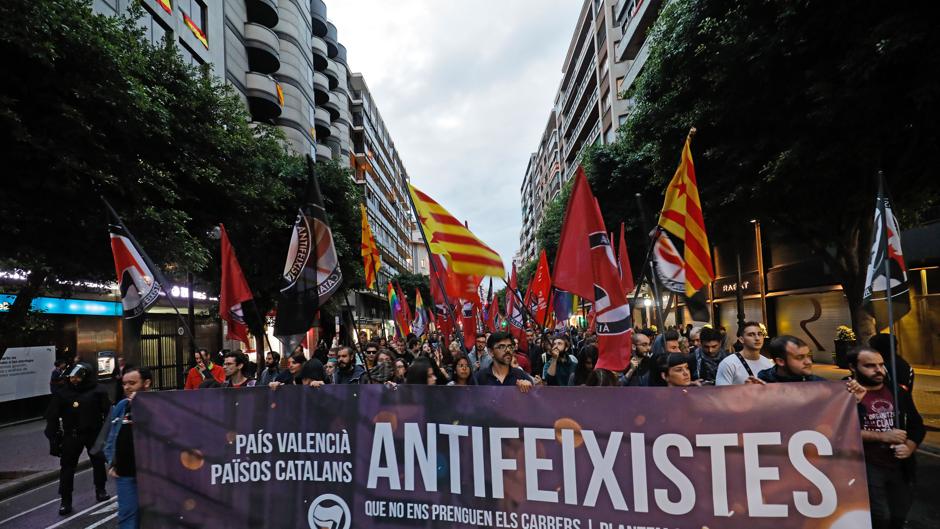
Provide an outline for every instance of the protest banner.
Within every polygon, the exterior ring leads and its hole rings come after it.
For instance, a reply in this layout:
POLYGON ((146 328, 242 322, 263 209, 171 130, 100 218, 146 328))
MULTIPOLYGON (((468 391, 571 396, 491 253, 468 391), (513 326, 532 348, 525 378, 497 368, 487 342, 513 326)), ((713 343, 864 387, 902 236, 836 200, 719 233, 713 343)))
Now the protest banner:
POLYGON ((870 528, 867 486, 855 401, 838 382, 816 382, 716 388, 536 388, 528 394, 504 387, 347 386, 259 388, 142 393, 134 400, 134 434, 142 519, 144 528, 196 527, 207 528, 307 527, 321 529, 433 527, 493 527, 515 529, 627 529, 642 527, 749 529, 753 527, 851 529, 870 528))

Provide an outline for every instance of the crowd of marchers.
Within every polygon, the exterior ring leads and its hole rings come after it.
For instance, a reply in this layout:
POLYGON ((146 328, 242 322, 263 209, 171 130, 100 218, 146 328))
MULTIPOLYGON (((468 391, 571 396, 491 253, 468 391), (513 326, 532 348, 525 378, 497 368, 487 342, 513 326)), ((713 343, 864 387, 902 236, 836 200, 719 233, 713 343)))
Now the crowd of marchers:
MULTIPOLYGON (((761 323, 745 322, 732 341, 722 329, 689 327, 657 333, 649 328, 634 330, 629 366, 621 372, 595 368, 599 354, 596 334, 572 328, 551 333, 526 330, 527 351, 520 348, 519 341, 509 332, 479 333, 468 349, 458 335, 448 337, 432 332, 423 337, 369 339, 361 332, 355 345, 321 344, 311 351, 298 346, 285 360, 275 351, 265 353, 263 366, 256 366, 244 352, 227 350, 213 354, 202 348, 194 354, 185 382, 185 389, 265 387, 275 390, 283 385, 323 386, 330 384, 493 385, 514 386, 526 394, 536 386, 583 386, 682 387, 689 391, 709 391, 708 387, 742 384, 810 383, 824 380, 813 373, 813 356, 808 346, 799 337, 784 335, 768 339, 761 323)), ((73 477, 80 454, 87 449, 92 463, 97 502, 108 500, 106 484, 109 474, 116 482, 119 527, 138 527, 132 405, 135 394, 152 388, 152 376, 149 368, 127 365, 119 358, 112 385, 97 382, 97 372, 87 363, 57 364, 50 383, 53 396, 46 417, 52 455, 60 457, 61 515, 72 512, 73 477)), ((925 436, 925 427, 913 401, 914 370, 900 356, 896 356, 896 378, 889 377, 890 337, 882 333, 847 354, 850 374, 842 384, 857 400, 874 528, 902 528, 912 502, 916 449, 925 436)))

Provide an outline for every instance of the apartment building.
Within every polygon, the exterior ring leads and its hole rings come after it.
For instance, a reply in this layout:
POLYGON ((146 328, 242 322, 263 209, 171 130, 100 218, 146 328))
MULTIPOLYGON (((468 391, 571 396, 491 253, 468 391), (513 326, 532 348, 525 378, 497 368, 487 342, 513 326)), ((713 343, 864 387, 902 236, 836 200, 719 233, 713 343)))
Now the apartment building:
MULTIPOLYGON (((414 225, 404 189, 407 173, 362 74, 352 73, 347 61, 347 50, 338 39, 338 29, 327 17, 327 4, 320 0, 141 0, 142 12, 139 21, 152 43, 160 43, 167 35, 188 63, 208 66, 213 75, 229 83, 244 102, 254 122, 276 125, 284 132, 287 147, 299 156, 309 154, 318 161, 337 160, 352 165, 356 182, 364 187, 368 214, 384 263, 378 279, 382 287, 390 277, 413 269, 412 229, 414 225)), ((380 326, 388 311, 383 294, 358 293, 354 302, 362 324, 380 326)), ((137 0, 95 0, 93 10, 111 16, 126 13, 137 0)))
POLYGON ((523 227, 521 231, 519 257, 524 262, 537 257, 535 235, 542 220, 545 208, 558 194, 566 182, 572 178, 586 149, 591 145, 612 143, 616 138, 617 130, 628 119, 632 106, 624 94, 635 80, 645 58, 640 51, 649 49, 645 41, 647 31, 658 14, 662 0, 584 0, 562 66, 559 86, 537 149, 530 158, 521 188, 523 227))

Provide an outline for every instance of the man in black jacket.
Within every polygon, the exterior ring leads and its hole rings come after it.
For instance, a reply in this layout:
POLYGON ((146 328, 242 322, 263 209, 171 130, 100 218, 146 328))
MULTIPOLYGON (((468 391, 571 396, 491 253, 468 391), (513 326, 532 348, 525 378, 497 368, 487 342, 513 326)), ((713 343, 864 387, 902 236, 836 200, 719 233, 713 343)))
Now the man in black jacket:
POLYGON ((110 401, 106 390, 98 386, 95 371, 90 364, 79 362, 68 372, 68 381, 62 389, 52 396, 46 415, 47 425, 44 433, 50 441, 50 454, 60 456, 60 482, 59 491, 61 498, 60 515, 66 515, 72 512, 72 498, 74 475, 79 458, 83 450, 88 450, 92 465, 97 502, 106 501, 109 497, 105 489, 106 478, 105 459, 101 453, 91 454, 91 449, 109 411, 110 401))
POLYGON ((812 353, 806 343, 799 338, 791 335, 781 335, 771 340, 768 345, 768 350, 774 366, 758 372, 757 377, 760 381, 767 383, 789 382, 821 381, 825 379, 812 373, 813 360, 812 353))
POLYGON ((847 361, 854 377, 867 390, 859 405, 859 414, 867 473, 873 529, 899 529, 903 527, 912 503, 913 484, 916 464, 914 454, 926 433, 922 418, 916 408, 909 392, 902 387, 898 387, 898 402, 894 402, 892 387, 893 382, 888 379, 882 354, 870 347, 858 347, 847 353, 847 361))

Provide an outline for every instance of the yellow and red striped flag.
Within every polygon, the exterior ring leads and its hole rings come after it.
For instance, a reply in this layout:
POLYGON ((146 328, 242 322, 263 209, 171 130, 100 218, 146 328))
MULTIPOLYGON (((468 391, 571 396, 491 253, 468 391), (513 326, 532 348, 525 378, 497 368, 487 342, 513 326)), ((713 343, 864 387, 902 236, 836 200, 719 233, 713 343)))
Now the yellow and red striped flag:
POLYGON ((196 23, 184 12, 183 14, 184 22, 194 35, 203 45, 207 49, 209 48, 208 41, 206 36, 202 29, 198 27, 196 23))
POLYGON ((452 273, 466 275, 504 277, 505 271, 501 257, 493 250, 474 235, 467 227, 454 217, 436 201, 410 184, 409 189, 419 216, 419 220, 432 253, 444 256, 452 273))
POLYGON ((362 231, 361 254, 364 263, 366 287, 373 290, 379 269, 381 268, 381 257, 370 227, 365 206, 361 204, 361 223, 362 231))
POLYGON ((674 176, 666 190, 664 205, 658 223, 661 228, 667 231, 683 242, 684 246, 685 294, 690 297, 711 282, 715 277, 711 260, 710 249, 701 208, 694 166, 690 148, 690 140, 696 129, 692 129, 684 144, 680 163, 674 176))

